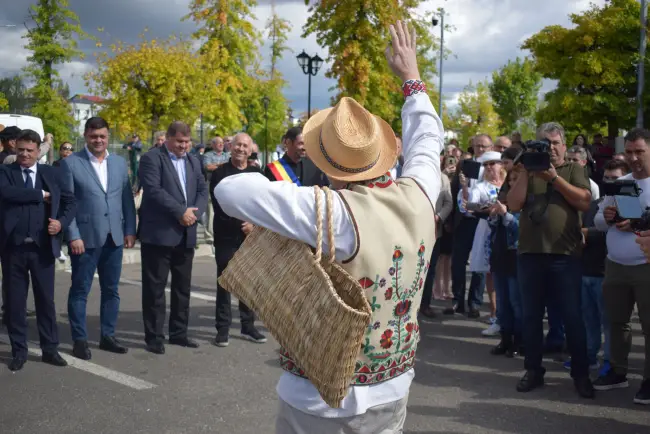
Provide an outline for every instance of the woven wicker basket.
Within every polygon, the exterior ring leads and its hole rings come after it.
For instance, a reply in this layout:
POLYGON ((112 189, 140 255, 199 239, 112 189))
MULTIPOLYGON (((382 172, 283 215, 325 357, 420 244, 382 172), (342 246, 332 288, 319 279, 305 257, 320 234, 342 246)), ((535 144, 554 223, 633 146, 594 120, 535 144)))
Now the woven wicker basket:
POLYGON ((321 189, 315 186, 318 240, 315 254, 308 245, 282 236, 263 228, 256 227, 247 238, 231 260, 219 280, 220 284, 256 312, 274 337, 288 352, 319 392, 324 401, 333 408, 340 408, 341 402, 346 395, 354 373, 355 365, 371 315, 371 309, 360 284, 334 261, 334 247, 331 205, 331 191, 325 187, 330 253, 326 258, 322 254, 323 223, 321 189))

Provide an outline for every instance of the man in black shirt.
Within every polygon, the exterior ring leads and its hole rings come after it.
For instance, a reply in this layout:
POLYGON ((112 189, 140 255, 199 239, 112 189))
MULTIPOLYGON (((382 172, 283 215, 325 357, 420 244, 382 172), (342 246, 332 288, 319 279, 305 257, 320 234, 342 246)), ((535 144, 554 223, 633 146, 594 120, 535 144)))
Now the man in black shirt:
POLYGON ((266 177, 272 181, 289 181, 302 186, 312 186, 316 185, 323 186, 329 185, 327 178, 306 155, 301 127, 294 127, 289 129, 285 135, 284 140, 286 148, 286 153, 277 161, 267 164, 264 173, 266 177))
MULTIPOLYGON (((249 166, 247 161, 252 151, 253 142, 249 134, 241 133, 235 136, 231 144, 231 159, 212 172, 209 190, 214 212, 213 230, 215 251, 215 257, 217 265, 217 277, 221 276, 231 259, 253 227, 250 223, 230 217, 224 213, 214 195, 215 187, 226 177, 243 173, 260 173, 259 169, 254 166, 249 166)), ((214 342, 215 346, 224 347, 228 346, 229 340, 229 330, 232 322, 231 303, 231 294, 218 284, 216 306, 216 323, 217 335, 214 342)), ((254 326, 254 313, 243 302, 239 301, 239 307, 241 323, 241 333, 243 337, 257 343, 263 343, 268 340, 254 326)))

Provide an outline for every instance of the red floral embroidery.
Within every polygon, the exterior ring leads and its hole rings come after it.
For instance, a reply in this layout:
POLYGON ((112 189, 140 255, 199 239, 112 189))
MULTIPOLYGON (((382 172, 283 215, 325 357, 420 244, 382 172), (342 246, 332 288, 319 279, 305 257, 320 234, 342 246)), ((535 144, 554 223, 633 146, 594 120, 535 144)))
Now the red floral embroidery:
POLYGON ((367 277, 365 277, 361 279, 360 278, 359 283, 363 289, 366 289, 374 285, 376 283, 367 277))
POLYGON ((387 329, 381 336, 380 343, 381 347, 385 349, 386 349, 390 348, 393 344, 392 338, 393 334, 393 330, 387 329))
POLYGON ((399 302, 396 306, 394 311, 394 315, 397 317, 401 317, 405 315, 409 312, 412 302, 409 300, 404 300, 399 302))
POLYGON ((384 296, 385 294, 385 300, 390 300, 392 298, 393 292, 393 288, 391 287, 386 290, 384 296))

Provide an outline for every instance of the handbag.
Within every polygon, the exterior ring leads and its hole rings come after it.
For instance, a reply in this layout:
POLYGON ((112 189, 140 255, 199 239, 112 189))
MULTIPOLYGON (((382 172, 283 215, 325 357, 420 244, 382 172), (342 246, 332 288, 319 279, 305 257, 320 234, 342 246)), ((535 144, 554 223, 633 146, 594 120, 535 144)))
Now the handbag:
POLYGON ((315 387, 323 399, 330 407, 339 408, 343 399, 346 395, 355 371, 355 366, 371 316, 371 309, 361 284, 334 261, 335 250, 332 209, 332 192, 327 188, 322 188, 326 195, 329 250, 329 255, 324 256, 322 251, 323 229, 321 187, 315 186, 317 225, 317 246, 315 251, 303 242, 287 238, 261 227, 255 227, 235 254, 219 279, 219 284, 252 309, 261 319, 272 335, 291 356, 295 363, 315 387))

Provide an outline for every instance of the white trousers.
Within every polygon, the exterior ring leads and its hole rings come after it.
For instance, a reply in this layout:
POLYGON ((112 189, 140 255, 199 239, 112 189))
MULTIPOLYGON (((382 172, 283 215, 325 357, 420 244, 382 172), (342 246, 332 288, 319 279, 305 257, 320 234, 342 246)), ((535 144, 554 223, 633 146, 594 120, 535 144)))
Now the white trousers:
POLYGON ((403 434, 403 427, 406 419, 408 395, 401 400, 370 408, 365 414, 343 418, 323 418, 305 413, 292 407, 282 400, 279 400, 279 410, 276 422, 276 434, 403 434))

